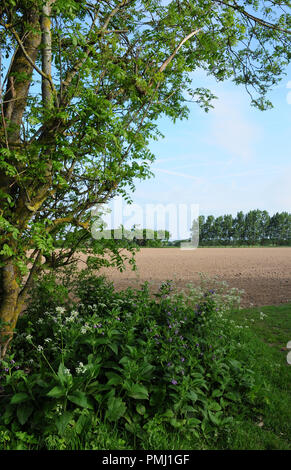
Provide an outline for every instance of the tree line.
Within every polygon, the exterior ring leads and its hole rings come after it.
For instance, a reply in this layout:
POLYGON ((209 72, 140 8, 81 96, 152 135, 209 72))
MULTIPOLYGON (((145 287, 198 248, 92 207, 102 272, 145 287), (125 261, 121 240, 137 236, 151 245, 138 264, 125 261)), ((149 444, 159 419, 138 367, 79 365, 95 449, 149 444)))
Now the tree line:
POLYGON ((277 212, 272 216, 265 210, 251 210, 245 214, 241 211, 234 217, 228 214, 216 217, 210 215, 206 217, 203 215, 199 216, 199 246, 229 245, 231 246, 244 245, 258 245, 291 246, 291 213, 285 212, 277 212))

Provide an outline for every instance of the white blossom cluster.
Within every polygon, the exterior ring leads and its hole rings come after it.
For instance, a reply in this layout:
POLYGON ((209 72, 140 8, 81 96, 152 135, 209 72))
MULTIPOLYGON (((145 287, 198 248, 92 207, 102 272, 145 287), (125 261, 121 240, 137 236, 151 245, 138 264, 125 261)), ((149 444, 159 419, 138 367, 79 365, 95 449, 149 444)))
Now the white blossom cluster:
POLYGON ((86 372, 86 366, 83 366, 85 365, 81 362, 80 361, 78 367, 76 367, 76 373, 78 374, 82 374, 86 372))

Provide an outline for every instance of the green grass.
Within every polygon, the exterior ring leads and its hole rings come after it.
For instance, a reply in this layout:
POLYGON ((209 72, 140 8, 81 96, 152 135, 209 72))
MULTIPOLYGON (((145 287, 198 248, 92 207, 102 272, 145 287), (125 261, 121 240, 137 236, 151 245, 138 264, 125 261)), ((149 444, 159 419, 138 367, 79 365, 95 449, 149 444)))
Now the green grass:
POLYGON ((232 314, 232 318, 240 325, 249 326, 245 338, 248 342, 249 350, 254 352, 255 363, 253 367, 262 385, 267 391, 266 403, 252 422, 243 420, 226 435, 222 436, 220 443, 220 448, 258 450, 272 449, 291 450, 291 366, 286 363, 287 351, 282 350, 291 339, 291 304, 277 306, 268 306, 244 309, 232 314), (262 427, 258 426, 259 422, 263 423, 262 427), (261 318, 261 311, 265 316, 261 318))

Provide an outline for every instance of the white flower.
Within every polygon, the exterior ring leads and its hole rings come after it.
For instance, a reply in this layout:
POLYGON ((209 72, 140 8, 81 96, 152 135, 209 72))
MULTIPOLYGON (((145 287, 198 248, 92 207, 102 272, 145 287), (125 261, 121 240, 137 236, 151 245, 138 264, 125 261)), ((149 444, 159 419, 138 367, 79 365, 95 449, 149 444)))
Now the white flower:
POLYGON ((86 372, 86 368, 82 362, 79 362, 79 366, 77 367, 76 368, 76 372, 77 374, 81 373, 85 373, 86 372))
POLYGON ((44 341, 48 343, 52 341, 52 339, 50 338, 46 338, 44 341))
POLYGON ((65 323, 69 323, 74 322, 75 318, 72 316, 70 316, 65 319, 65 323))
POLYGON ((63 307, 56 307, 56 312, 60 314, 63 314, 65 312, 65 308, 63 307))
POLYGON ((32 334, 31 336, 30 334, 26 336, 26 338, 28 341, 32 339, 32 334))
POLYGON ((43 351, 43 347, 40 345, 37 346, 37 351, 39 351, 39 352, 43 351))
POLYGON ((57 404, 56 409, 56 414, 61 415, 62 415, 63 411, 63 406, 61 404, 57 404))

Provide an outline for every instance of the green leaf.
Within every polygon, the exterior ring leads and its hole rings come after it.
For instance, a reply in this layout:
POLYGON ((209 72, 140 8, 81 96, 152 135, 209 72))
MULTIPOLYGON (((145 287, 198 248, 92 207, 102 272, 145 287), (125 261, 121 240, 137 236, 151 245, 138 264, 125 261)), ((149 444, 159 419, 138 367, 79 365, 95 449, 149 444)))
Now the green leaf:
POLYGON ((90 420, 88 417, 88 416, 81 415, 78 420, 75 427, 76 433, 80 435, 84 430, 85 430, 86 426, 90 425, 90 420))
POLYGON ((109 343, 108 346, 117 356, 118 354, 118 346, 114 343, 109 343))
POLYGON ((209 410, 216 411, 220 411, 221 409, 221 407, 217 402, 213 401, 212 401, 207 403, 207 407, 209 410))
POLYGON ((109 373, 105 375, 109 378, 107 385, 118 385, 122 383, 123 382, 123 378, 119 375, 114 373, 109 373))
POLYGON ((87 395, 83 392, 79 391, 76 391, 69 395, 68 394, 68 399, 75 404, 81 407, 86 408, 93 409, 93 407, 91 403, 88 399, 87 395))
POLYGON ((200 420, 196 418, 188 418, 187 421, 187 423, 191 426, 195 427, 201 424, 201 420, 200 420))
POLYGON ((198 396, 194 391, 190 391, 188 394, 188 396, 192 401, 193 402, 195 403, 197 401, 198 397, 198 396))
POLYGON ((218 426, 222 424, 221 420, 219 419, 219 415, 217 412, 216 414, 211 412, 212 411, 208 410, 208 414, 210 419, 212 423, 218 426))
POLYGON ((222 390, 218 389, 217 389, 213 391, 212 396, 213 398, 217 397, 221 397, 223 393, 222 390))
POLYGON ((111 397, 110 397, 108 401, 108 406, 105 417, 107 419, 110 421, 118 421, 124 414, 126 410, 126 406, 124 402, 123 402, 121 398, 111 397))
POLYGON ((30 400, 31 398, 28 394, 23 392, 19 392, 14 395, 13 396, 10 402, 12 404, 16 404, 24 402, 30 400))
POLYGON ((136 407, 137 414, 138 412, 140 415, 144 415, 146 411, 146 410, 145 406, 140 403, 138 403, 136 407))
POLYGON ((67 426, 73 417, 73 412, 65 411, 56 419, 55 420, 55 424, 57 428, 60 435, 62 436, 64 433, 67 426))
POLYGON ((149 398, 148 393, 148 391, 146 387, 142 385, 138 384, 133 384, 128 391, 128 395, 133 398, 138 399, 147 399, 149 398))
POLYGON ((62 362, 59 364, 58 373, 58 378, 59 378, 62 385, 64 385, 67 381, 67 376, 65 372, 65 368, 66 369, 63 363, 62 362))
POLYGON ((174 416, 174 412, 170 409, 166 410, 162 415, 162 417, 171 418, 175 417, 174 416))
POLYGON ((181 428, 186 422, 186 420, 182 419, 184 420, 180 419, 173 418, 170 420, 170 424, 174 427, 177 428, 181 428))
POLYGON ((21 425, 25 424, 27 420, 32 413, 34 408, 32 404, 33 403, 26 403, 19 405, 17 408, 17 416, 19 421, 21 425))

